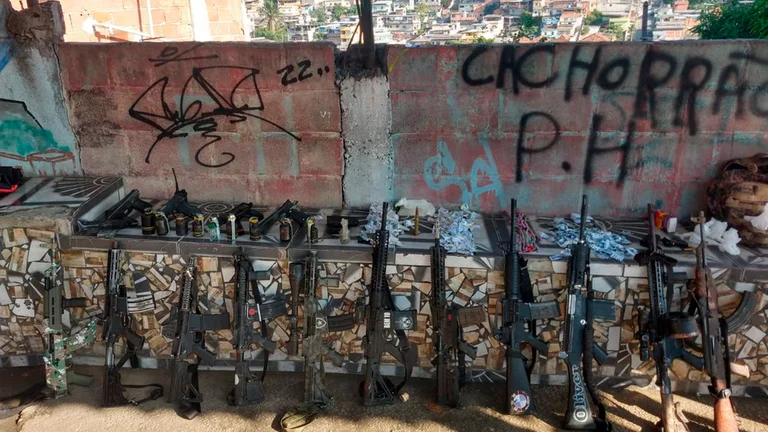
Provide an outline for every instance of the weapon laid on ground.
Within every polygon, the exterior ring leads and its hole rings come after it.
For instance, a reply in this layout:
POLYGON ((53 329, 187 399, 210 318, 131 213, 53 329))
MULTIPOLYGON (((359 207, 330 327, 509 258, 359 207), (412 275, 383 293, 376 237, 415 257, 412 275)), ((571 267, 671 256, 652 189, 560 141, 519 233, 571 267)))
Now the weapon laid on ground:
MULTIPOLYGON (((325 372, 323 357, 327 357, 335 366, 342 367, 344 357, 329 347, 324 338, 327 333, 351 330, 354 326, 358 318, 356 311, 346 315, 330 316, 320 310, 315 294, 318 278, 318 267, 317 252, 312 249, 305 262, 296 262, 290 264, 291 285, 292 293, 295 285, 301 286, 304 296, 304 311, 302 353, 304 357, 304 403, 288 411, 281 419, 281 426, 284 431, 293 430, 306 426, 323 410, 331 406, 333 399, 325 384, 325 372)), ((298 294, 292 300, 298 304, 298 294)))
POLYGON ((251 264, 242 249, 234 254, 237 279, 236 284, 236 303, 234 325, 234 343, 236 352, 235 369, 235 386, 228 397, 228 404, 238 406, 261 402, 264 398, 263 382, 265 378, 269 357, 269 353, 273 353, 277 348, 277 344, 269 338, 268 321, 276 318, 286 313, 285 302, 282 296, 264 303, 260 294, 257 281, 252 277, 251 264), (263 369, 259 379, 250 372, 250 360, 245 358, 252 344, 257 344, 264 349, 263 369), (256 320, 260 323, 260 335, 254 332, 253 325, 256 320), (248 296, 249 283, 252 289, 252 299, 248 296))
POLYGON ((261 221, 264 217, 262 213, 253 209, 253 204, 250 202, 246 203, 244 202, 239 204, 229 211, 220 213, 215 216, 219 222, 223 234, 227 235, 231 235, 230 230, 230 224, 228 222, 229 215, 235 215, 237 235, 241 235, 245 233, 245 231, 241 223, 242 220, 248 220, 250 217, 255 216, 261 221))
POLYGON ((138 385, 126 385, 121 382, 120 370, 129 360, 132 368, 138 368, 139 364, 136 350, 144 345, 144 338, 135 333, 131 328, 132 319, 128 311, 126 289, 124 285, 120 283, 120 259, 121 251, 117 242, 114 242, 109 252, 107 281, 108 291, 105 297, 105 303, 104 314, 101 320, 102 324, 102 338, 106 343, 103 391, 103 406, 107 407, 130 404, 137 405, 145 401, 157 399, 163 395, 163 388, 160 384, 138 385), (138 400, 131 400, 124 395, 125 388, 150 388, 155 388, 148 397, 138 400), (126 342, 126 351, 116 364, 115 360, 115 344, 121 336, 126 342))
POLYGON ((297 206, 298 201, 294 201, 286 200, 286 202, 280 206, 277 210, 262 220, 259 224, 262 234, 266 234, 273 224, 286 216, 296 222, 300 227, 305 225, 309 215, 299 210, 297 206))
POLYGON ((75 373, 73 370, 67 370, 67 362, 78 348, 90 343, 94 340, 98 321, 95 317, 90 320, 86 326, 76 333, 65 336, 63 331, 62 316, 64 308, 85 307, 87 298, 65 298, 63 294, 63 282, 61 278, 61 267, 58 263, 55 250, 51 249, 52 265, 44 274, 44 332, 47 346, 44 358, 46 373, 46 383, 54 393, 54 399, 66 394, 68 384, 87 386, 91 385, 93 377, 75 373))
POLYGON ((559 355, 567 364, 569 383, 569 395, 564 424, 564 429, 575 430, 588 430, 609 431, 613 427, 606 419, 605 408, 592 380, 592 362, 593 358, 601 365, 607 360, 608 354, 599 346, 594 344, 594 319, 615 319, 614 301, 595 299, 591 286, 589 270, 590 247, 585 240, 585 226, 587 218, 587 196, 583 194, 580 221, 579 241, 571 246, 571 256, 568 262, 567 275, 567 298, 563 344, 563 350, 559 355), (587 396, 587 391, 598 412, 594 417, 587 396))
POLYGON ((431 363, 436 367, 437 391, 437 400, 439 404, 454 407, 460 406, 460 391, 467 385, 466 366, 466 357, 476 359, 476 348, 464 340, 462 327, 481 323, 485 321, 485 315, 481 307, 460 307, 455 304, 448 305, 446 297, 446 273, 445 262, 447 251, 440 244, 439 228, 436 223, 434 231, 435 237, 435 244, 431 248, 431 265, 432 295, 430 300, 432 315, 433 339, 436 356, 431 363))
POLYGON ((695 292, 694 290, 695 301, 690 304, 699 310, 699 323, 703 336, 704 368, 711 379, 710 393, 715 399, 714 410, 715 432, 738 432, 738 424, 731 397, 730 380, 731 382, 730 355, 728 343, 728 328, 726 320, 720 314, 717 299, 718 295, 714 283, 711 271, 706 262, 706 239, 704 233, 704 224, 706 220, 702 211, 696 221, 700 228, 701 243, 696 249, 695 292))
POLYGON ((176 405, 176 411, 179 416, 188 419, 192 419, 201 413, 202 395, 199 390, 198 368, 200 363, 212 365, 215 359, 215 354, 205 348, 205 331, 229 328, 229 313, 204 315, 198 312, 197 289, 195 284, 196 268, 192 259, 184 271, 179 307, 174 306, 171 312, 172 318, 168 328, 175 328, 175 336, 172 350, 171 371, 171 379, 168 397, 168 402, 176 405), (196 355, 195 363, 188 363, 187 358, 191 353, 196 355))
MULTIPOLYGON (((520 415, 533 413, 534 408, 530 378, 537 357, 540 352, 547 353, 549 344, 536 337, 536 320, 555 318, 561 314, 557 301, 551 301, 535 303, 530 278, 527 271, 527 260, 519 254, 516 239, 516 199, 511 202, 512 225, 509 244, 505 251, 505 298, 496 304, 497 311, 501 304, 502 323, 500 328, 494 323, 493 327, 497 329, 495 336, 506 346, 506 396, 505 409, 506 413, 520 415), (532 352, 530 360, 523 354, 523 345, 530 345, 532 352)), ((499 315, 496 311, 494 318, 499 315)))
POLYGON ((183 214, 190 218, 202 214, 201 210, 198 208, 189 204, 188 199, 188 195, 185 189, 179 189, 178 182, 175 172, 172 168, 175 184, 175 192, 172 198, 165 204, 161 210, 169 219, 175 219, 176 214, 183 214))
POLYGON ((415 329, 417 311, 413 309, 405 311, 396 310, 386 278, 386 265, 389 237, 389 232, 386 227, 388 210, 388 202, 383 204, 383 214, 380 228, 376 235, 376 240, 373 250, 373 258, 372 279, 368 306, 366 311, 367 317, 366 333, 364 342, 366 363, 365 379, 360 388, 364 406, 372 406, 392 403, 397 395, 405 402, 408 398, 408 394, 401 391, 412 374, 413 367, 418 359, 418 347, 410 345, 404 330, 415 329), (386 351, 405 367, 405 377, 399 385, 394 385, 390 379, 381 375, 380 369, 381 357, 386 351))
POLYGON ((697 337, 699 331, 694 317, 681 311, 671 311, 674 292, 673 268, 677 261, 665 255, 656 240, 653 205, 648 204, 649 230, 648 250, 637 254, 634 259, 640 264, 647 267, 650 303, 650 310, 645 308, 639 310, 638 321, 638 332, 634 335, 640 342, 640 360, 645 361, 650 360, 650 351, 652 347, 656 370, 656 383, 661 389, 662 413, 659 425, 664 432, 680 432, 688 430, 687 421, 678 404, 674 403, 669 372, 669 368, 675 359, 682 359, 698 369, 704 367, 701 359, 686 351, 683 340, 697 337))
POLYGON ((151 209, 153 205, 140 199, 138 190, 134 189, 115 205, 106 211, 102 217, 92 221, 77 220, 79 229, 88 233, 95 233, 102 229, 113 230, 121 229, 138 226, 138 220, 129 217, 133 211, 144 212, 147 208, 151 209))

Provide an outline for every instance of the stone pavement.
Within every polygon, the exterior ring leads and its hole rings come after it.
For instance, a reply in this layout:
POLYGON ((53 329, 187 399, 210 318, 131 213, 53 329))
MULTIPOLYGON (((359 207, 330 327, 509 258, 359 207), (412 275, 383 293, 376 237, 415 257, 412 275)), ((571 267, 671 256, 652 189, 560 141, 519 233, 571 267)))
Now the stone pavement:
MULTIPOLYGON (((13 411, 0 411, 0 428, 3 432, 74 431, 86 432, 91 431, 117 432, 160 431, 208 432, 217 431, 273 431, 282 412, 298 402, 302 392, 301 374, 276 373, 268 375, 266 384, 267 398, 262 405, 234 409, 226 404, 226 396, 231 387, 233 374, 227 371, 201 371, 201 388, 204 393, 203 416, 189 422, 176 416, 171 406, 162 399, 134 407, 99 409, 101 384, 100 367, 78 367, 79 372, 95 375, 95 381, 91 388, 71 386, 71 396, 13 411)), ((356 391, 361 377, 348 375, 328 375, 329 386, 336 398, 336 405, 316 419, 305 431, 354 431, 358 432, 403 431, 532 431, 540 432, 558 430, 559 418, 563 413, 568 388, 559 386, 535 387, 535 398, 538 408, 538 417, 513 417, 499 414, 504 388, 499 384, 474 384, 464 393, 465 408, 453 410, 439 407, 433 403, 434 381, 416 378, 409 386, 411 399, 406 403, 374 408, 362 408, 356 391)), ((642 389, 633 387, 603 391, 610 419, 616 431, 651 431, 660 409, 658 391, 652 387, 642 389)), ((763 432, 768 430, 768 412, 765 399, 736 398, 736 408, 742 419, 740 430, 744 432, 763 432)), ((711 398, 676 396, 689 419, 692 432, 712 430, 713 418, 711 398)), ((36 377, 35 372, 22 376, 23 369, 3 369, 0 397, 27 388, 36 377)), ((136 384, 158 382, 167 387, 168 379, 166 371, 158 370, 137 371, 126 369, 123 373, 125 383, 136 384)))

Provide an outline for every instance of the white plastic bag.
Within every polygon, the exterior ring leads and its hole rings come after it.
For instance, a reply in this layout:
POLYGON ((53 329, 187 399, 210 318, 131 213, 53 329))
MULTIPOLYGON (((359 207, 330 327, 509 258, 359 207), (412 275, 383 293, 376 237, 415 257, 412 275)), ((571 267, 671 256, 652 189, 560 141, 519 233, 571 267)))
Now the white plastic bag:
POLYGON ((756 216, 744 216, 744 219, 748 221, 756 228, 760 230, 764 230, 768 229, 768 202, 764 207, 763 211, 760 215, 756 216))
POLYGON ((720 250, 727 253, 731 255, 740 255, 740 250, 737 245, 741 240, 736 229, 730 227, 723 235, 719 247, 720 250))

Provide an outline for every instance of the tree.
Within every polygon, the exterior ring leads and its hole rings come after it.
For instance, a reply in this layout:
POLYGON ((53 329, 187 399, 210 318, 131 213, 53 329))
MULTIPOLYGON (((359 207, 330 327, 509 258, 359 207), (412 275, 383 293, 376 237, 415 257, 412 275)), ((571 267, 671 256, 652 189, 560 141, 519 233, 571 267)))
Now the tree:
POLYGON ((486 44, 484 45, 492 44, 496 41, 495 40, 494 38, 486 38, 481 36, 477 38, 476 38, 474 42, 474 43, 479 44, 486 44))
POLYGON ((346 14, 346 10, 347 9, 342 6, 337 4, 338 5, 334 5, 331 11, 331 15, 332 15, 334 21, 339 21, 342 15, 346 14))
POLYGON ((768 0, 756 0, 750 5, 742 5, 735 1, 707 8, 702 12, 699 18, 699 24, 691 30, 703 39, 768 39, 768 0))
POLYGON ((279 28, 283 26, 282 16, 279 10, 277 0, 265 0, 264 4, 259 11, 262 19, 266 20, 267 24, 267 30, 273 33, 279 28))
POLYGON ((602 23, 603 17, 602 13, 600 11, 596 10, 595 10, 585 17, 584 22, 585 25, 599 25, 602 23))
POLYGON ((485 6, 483 12, 484 15, 488 15, 493 13, 499 6, 499 3, 497 2, 492 1, 485 6))
POLYGON ((521 16, 521 22, 520 29, 517 35, 517 39, 524 37, 533 38, 540 32, 541 17, 533 17, 530 13, 524 12, 521 16))
POLYGON ((420 23, 424 23, 426 17, 430 12, 430 8, 424 3, 420 3, 415 6, 415 12, 418 18, 420 23))
POLYGON ((281 42, 287 41, 287 32, 285 28, 281 27, 275 31, 271 31, 265 28, 259 29, 254 30, 253 35, 254 38, 258 38, 263 37, 270 40, 281 42))
POLYGON ((616 40, 618 40, 622 41, 625 39, 626 31, 621 27, 614 23, 611 23, 605 31, 605 33, 612 35, 616 40))
POLYGON ((324 10, 320 8, 316 8, 312 13, 311 15, 316 19, 318 25, 321 25, 326 23, 326 19, 325 12, 324 10))
POLYGON ((327 33, 318 31, 314 33, 314 41, 322 41, 327 40, 327 33))

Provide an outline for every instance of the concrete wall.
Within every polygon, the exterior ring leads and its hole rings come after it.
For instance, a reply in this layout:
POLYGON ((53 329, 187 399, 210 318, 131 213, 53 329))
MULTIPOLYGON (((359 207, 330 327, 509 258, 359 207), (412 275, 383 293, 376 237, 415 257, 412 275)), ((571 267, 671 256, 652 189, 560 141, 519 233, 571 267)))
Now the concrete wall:
POLYGON ((702 208, 705 186, 723 161, 765 151, 768 126, 768 42, 719 41, 657 44, 562 44, 482 47, 392 48, 388 52, 392 115, 391 138, 394 154, 394 196, 424 197, 441 204, 469 202, 475 207, 493 211, 508 206, 509 197, 518 197, 524 210, 548 214, 561 214, 577 210, 581 192, 591 195, 592 211, 603 214, 641 213, 647 202, 683 214, 702 208))
MULTIPOLYGON (((387 48, 385 73, 363 74, 343 58, 335 58, 332 44, 314 43, 279 44, 191 43, 133 44, 62 44, 54 53, 34 31, 12 18, 16 37, 1 39, 0 62, 0 97, 23 102, 40 124, 22 144, 6 145, 5 157, 27 164, 30 173, 46 175, 55 172, 50 163, 39 169, 26 163, 28 142, 43 141, 38 150, 59 149, 69 158, 65 169, 56 161, 56 172, 121 175, 145 197, 166 198, 172 193, 171 168, 176 168, 181 183, 195 199, 245 200, 274 205, 289 198, 320 206, 363 206, 382 199, 425 198, 437 204, 456 206, 465 202, 483 211, 499 211, 515 196, 524 211, 558 215, 576 210, 581 193, 590 194, 592 212, 616 215, 641 213, 649 202, 683 216, 702 207, 706 185, 724 161, 765 151, 768 137, 768 41, 691 42, 677 43, 544 44, 527 46, 387 48), (68 100, 61 100, 61 81, 68 100), (336 71, 334 63, 351 65, 336 71)), ((0 105, 0 117, 11 110, 0 105)))
POLYGON ((0 24, 0 165, 21 166, 26 176, 76 174, 81 172, 79 155, 75 137, 68 122, 67 107, 62 90, 55 43, 61 36, 60 12, 56 3, 47 3, 17 14, 6 0, 0 0, 0 23, 7 23, 7 27, 0 24))
POLYGON ((334 58, 331 44, 262 44, 209 43, 204 45, 186 44, 64 44, 61 48, 62 77, 69 101, 70 120, 81 144, 81 162, 86 173, 99 175, 116 174, 122 175, 128 188, 138 188, 144 197, 167 198, 173 194, 172 168, 176 169, 180 184, 199 200, 245 200, 267 204, 279 204, 290 198, 312 206, 341 206, 342 188, 342 148, 339 97, 334 81, 334 58))

